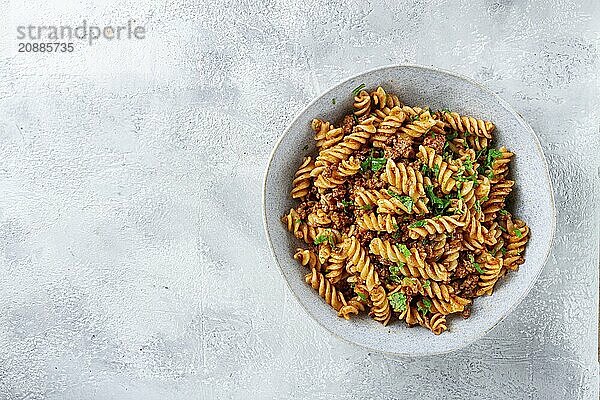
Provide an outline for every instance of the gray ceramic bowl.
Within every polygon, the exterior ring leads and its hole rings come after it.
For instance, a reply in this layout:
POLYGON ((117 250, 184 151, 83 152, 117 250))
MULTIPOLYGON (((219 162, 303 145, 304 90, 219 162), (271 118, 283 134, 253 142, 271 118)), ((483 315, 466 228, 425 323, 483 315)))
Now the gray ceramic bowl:
POLYGON ((470 79, 434 68, 412 65, 399 65, 375 69, 348 79, 329 90, 312 102, 295 117, 276 145, 271 156, 264 181, 263 206, 265 230, 276 261, 289 287, 310 316, 332 333, 350 342, 375 350, 409 356, 428 355, 453 351, 474 342, 488 332, 512 311, 523 299, 534 284, 544 265, 551 247, 556 223, 552 189, 546 162, 537 137, 530 127, 514 109, 492 92, 470 79), (384 326, 366 316, 347 321, 339 317, 304 281, 303 276, 308 272, 293 259, 294 249, 300 245, 279 220, 295 203, 289 196, 293 177, 305 154, 316 152, 310 122, 315 117, 337 122, 352 109, 351 91, 363 82, 368 89, 381 86, 387 91, 397 94, 408 105, 428 105, 435 109, 449 108, 454 111, 493 121, 497 127, 495 134, 496 145, 504 145, 516 155, 511 164, 512 176, 516 183, 509 209, 530 226, 531 237, 526 250, 526 260, 517 272, 511 273, 498 284, 493 295, 475 299, 470 319, 450 318, 448 331, 438 337, 423 328, 409 328, 398 322, 384 326))

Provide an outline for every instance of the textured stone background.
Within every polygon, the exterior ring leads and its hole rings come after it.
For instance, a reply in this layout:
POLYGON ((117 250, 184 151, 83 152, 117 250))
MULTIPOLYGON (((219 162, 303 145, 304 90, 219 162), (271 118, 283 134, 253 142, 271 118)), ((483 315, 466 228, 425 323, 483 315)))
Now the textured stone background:
POLYGON ((136 399, 287 398, 598 399, 597 326, 598 286, 598 197, 600 4, 596 1, 543 0, 336 2, 332 0, 215 2, 128 0, 99 5, 57 1, 0 1, 0 399, 136 399), (454 354, 418 359, 399 359, 343 344, 310 320, 291 296, 271 259, 262 230, 260 195, 262 175, 270 149, 294 114, 322 91, 350 75, 381 65, 406 62, 434 65, 470 76, 496 91, 522 113, 540 137, 552 171, 558 214, 556 246, 536 287, 514 313, 477 344, 454 354), (72 54, 17 54, 16 26, 23 24, 79 24, 83 18, 98 25, 123 24, 131 17, 148 28, 147 40, 98 43, 91 47, 78 42, 72 54))

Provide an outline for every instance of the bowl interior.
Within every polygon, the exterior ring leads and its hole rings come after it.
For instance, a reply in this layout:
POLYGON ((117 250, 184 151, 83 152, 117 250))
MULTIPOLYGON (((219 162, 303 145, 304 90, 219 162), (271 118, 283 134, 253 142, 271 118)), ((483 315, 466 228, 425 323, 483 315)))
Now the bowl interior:
POLYGON ((537 138, 531 129, 513 109, 496 95, 471 80, 441 70, 416 66, 393 66, 373 70, 349 79, 329 90, 305 108, 293 121, 285 132, 274 150, 266 174, 264 186, 264 211, 265 227, 276 261, 292 291, 310 315, 324 327, 341 338, 372 349, 403 355, 423 355, 447 352, 463 347, 482 336, 505 317, 523 299, 543 268, 550 249, 555 227, 555 214, 551 186, 546 163, 537 138), (407 104, 421 106, 427 105, 435 109, 447 108, 454 111, 493 121, 496 125, 495 146, 503 145, 516 154, 511 164, 511 179, 516 181, 509 208, 516 216, 526 221, 532 233, 526 251, 526 260, 519 270, 509 274, 499 282, 492 296, 476 298, 470 318, 451 317, 448 331, 438 337, 421 328, 409 328, 394 320, 386 327, 366 316, 348 321, 340 318, 302 279, 307 272, 293 258, 294 249, 303 245, 287 232, 279 218, 297 204, 289 196, 293 176, 305 155, 317 153, 309 123, 314 118, 322 118, 336 123, 352 109, 352 89, 364 83, 368 89, 381 86, 387 91, 395 93, 407 104))

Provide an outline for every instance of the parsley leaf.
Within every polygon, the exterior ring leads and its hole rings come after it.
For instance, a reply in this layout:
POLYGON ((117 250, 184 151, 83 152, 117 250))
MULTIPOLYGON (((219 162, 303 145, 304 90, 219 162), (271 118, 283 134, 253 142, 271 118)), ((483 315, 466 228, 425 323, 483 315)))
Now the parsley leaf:
POLYGON ((372 209, 372 205, 368 204, 366 204, 362 206, 361 207, 362 210, 366 210, 368 211, 372 209))
POLYGON ((409 213, 411 213, 414 205, 414 201, 408 196, 404 196, 397 193, 389 189, 388 188, 387 192, 389 195, 399 200, 407 209, 409 213))
POLYGON ((362 293, 358 292, 357 294, 360 299, 364 302, 366 302, 367 301, 367 297, 362 293))
POLYGON ((386 165, 387 159, 384 157, 379 158, 371 156, 370 154, 361 164, 361 171, 366 172, 364 171, 373 170, 371 171, 376 172, 378 171, 386 165))
POLYGON ((351 201, 341 200, 341 203, 343 207, 348 207, 353 205, 355 204, 351 201))
POLYGON ((389 277, 390 281, 398 283, 402 282, 401 281, 401 279, 399 275, 401 274, 401 270, 400 270, 404 265, 404 263, 400 262, 394 265, 390 265, 389 268, 390 275, 389 277))
POLYGON ((333 246, 334 245, 333 238, 331 234, 332 233, 326 234, 325 233, 318 235, 314 240, 314 244, 317 245, 321 244, 322 243, 327 242, 333 246))
POLYGON ((422 300, 422 304, 419 304, 417 308, 419 312, 420 312, 424 315, 428 313, 429 312, 432 305, 432 304, 431 300, 427 298, 423 298, 422 300))
POLYGON ((499 210, 499 213, 502 215, 507 215, 509 214, 507 210, 503 209, 499 210))
POLYGON ((506 255, 507 251, 506 248, 502 247, 500 250, 503 255, 506 255))
POLYGON ((481 206, 480 201, 479 199, 475 201, 474 206, 474 207, 477 212, 481 212, 481 206))
POLYGON ((475 269, 476 269, 478 273, 482 274, 486 273, 485 272, 481 267, 479 263, 475 262, 472 263, 472 264, 475 269))
POLYGON ((405 244, 400 244, 395 246, 397 246, 397 247, 402 253, 405 257, 409 257, 412 255, 410 251, 405 244))
POLYGON ((513 230, 514 234, 518 237, 516 238, 522 238, 522 233, 520 229, 516 228, 514 228, 513 230))
POLYGON ((352 94, 355 96, 357 96, 365 87, 365 83, 361 84, 352 91, 352 94))
POLYGON ((426 225, 427 224, 427 220, 420 220, 413 223, 414 224, 409 225, 409 228, 413 228, 422 227, 426 225))
POLYGON ((395 312, 402 312, 406 310, 407 304, 407 299, 404 293, 398 292, 389 295, 388 297, 390 304, 390 305, 395 312))
POLYGON ((423 288, 427 289, 428 288, 430 287, 431 283, 428 278, 423 284, 423 288))
POLYGON ((440 198, 436 196, 433 190, 433 185, 427 185, 426 188, 427 195, 429 198, 433 207, 433 213, 437 215, 441 215, 450 204, 450 200, 448 199, 440 198))
POLYGON ((421 172, 422 174, 426 174, 428 172, 429 168, 427 164, 423 164, 421 168, 421 172))

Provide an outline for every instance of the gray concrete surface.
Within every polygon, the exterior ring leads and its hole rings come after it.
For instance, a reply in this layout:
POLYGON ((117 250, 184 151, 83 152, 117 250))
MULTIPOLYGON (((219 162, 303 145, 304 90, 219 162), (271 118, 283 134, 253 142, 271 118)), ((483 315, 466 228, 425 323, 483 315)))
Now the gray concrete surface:
POLYGON ((597 399, 598 197, 600 3, 593 1, 412 1, 402 2, 269 1, 211 2, 163 1, 55 2, 0 1, 0 62, 0 399, 224 399, 311 398, 372 399, 597 399), (449 355, 415 359, 397 359, 340 342, 310 320, 290 295, 271 258, 261 229, 260 190, 263 171, 272 145, 295 113, 326 88, 352 74, 380 65, 406 62, 433 65, 470 76, 496 91, 522 113, 540 137, 551 168, 558 212, 556 246, 536 287, 513 314, 476 345, 449 355), (83 18, 98 25, 123 24, 131 17, 148 30, 145 40, 99 41, 91 46, 77 40, 72 54, 17 53, 16 25, 80 24, 83 18))

